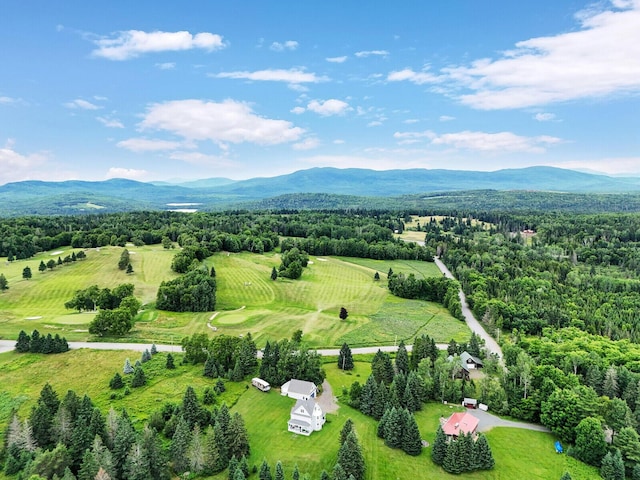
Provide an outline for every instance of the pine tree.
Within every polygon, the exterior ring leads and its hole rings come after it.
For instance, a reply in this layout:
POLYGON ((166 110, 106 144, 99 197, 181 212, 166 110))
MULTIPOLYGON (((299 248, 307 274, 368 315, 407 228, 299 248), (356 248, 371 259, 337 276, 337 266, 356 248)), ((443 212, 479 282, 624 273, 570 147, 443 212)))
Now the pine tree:
POLYGON ((339 318, 344 321, 345 320, 348 318, 348 312, 346 308, 345 307, 341 307, 340 309, 339 318))
POLYGON ((415 456, 419 455, 422 451, 422 440, 418 426, 414 416, 406 408, 404 411, 404 428, 401 447, 404 452, 410 455, 415 456))
POLYGON ((374 279, 375 281, 379 281, 380 280, 380 276, 379 272, 376 271, 374 275, 374 279))
POLYGON ((274 480, 285 480, 285 476, 283 467, 281 461, 277 461, 275 468, 275 471, 274 480))
POLYGON ((170 449, 171 453, 171 457, 173 464, 173 468, 176 473, 180 474, 188 470, 189 466, 188 451, 191 440, 191 433, 188 425, 184 418, 181 415, 177 424, 176 430, 173 436, 170 449))
POLYGON ((236 411, 230 419, 227 435, 227 443, 230 455, 235 455, 238 457, 249 456, 250 452, 250 448, 247 431, 242 416, 236 411))
POLYGON ((186 389, 184 396, 183 396, 181 412, 184 419, 190 431, 193 430, 195 424, 200 420, 201 410, 194 388, 189 385, 186 389))
POLYGON ((235 476, 236 470, 240 469, 239 468, 239 463, 238 459, 234 456, 232 456, 229 462, 228 469, 228 478, 229 480, 233 480, 235 476))
POLYGON ((156 355, 158 352, 157 347, 155 343, 153 343, 151 347, 150 353, 153 355, 156 355))
POLYGON ((378 421, 377 429, 376 433, 379 438, 384 439, 385 437, 386 430, 391 412, 391 408, 387 408, 384 413, 379 422, 378 421))
POLYGON ((131 387, 136 388, 146 385, 146 377, 144 373, 144 371, 141 366, 137 366, 134 371, 134 375, 131 382, 131 387))
POLYGON ((271 276, 270 277, 272 281, 275 281, 278 277, 278 273, 276 268, 274 267, 273 267, 271 272, 271 276))
POLYGON ((391 448, 401 448, 403 432, 404 428, 402 415, 400 411, 393 407, 389 411, 384 428, 384 438, 385 444, 391 448))
POLYGON ((437 430, 436 435, 431 453, 431 457, 433 462, 437 465, 442 465, 446 456, 448 446, 446 437, 440 425, 437 430))
POLYGON ((488 470, 493 469, 495 465, 495 461, 493 457, 491 449, 487 440, 484 434, 478 434, 478 438, 476 440, 474 449, 475 463, 477 469, 484 470, 488 470))
POLYGON ((603 458, 600 471, 601 475, 604 480, 625 480, 625 470, 623 460, 619 449, 615 449, 613 454, 610 450, 603 458))
POLYGON ((116 373, 109 383, 109 387, 112 389, 119 389, 124 387, 124 382, 121 376, 117 371, 116 373))
POLYGON ((345 370, 351 370, 354 368, 354 364, 351 350, 347 343, 343 343, 342 347, 341 347, 338 359, 338 368, 345 370))
POLYGON ((241 468, 236 468, 233 480, 246 480, 247 477, 244 474, 241 468))
POLYGON ((205 474, 209 475, 217 473, 223 470, 225 468, 222 464, 213 427, 209 426, 205 435, 204 452, 204 470, 205 474))
POLYGON ((374 394, 373 408, 372 409, 371 415, 375 420, 380 420, 382 416, 387 405, 388 399, 388 393, 387 386, 382 382, 380 382, 374 394))
POLYGON ((259 480, 272 480, 272 476, 270 467, 265 459, 263 461, 259 470, 259 480))
MULTIPOLYGON (((632 472, 632 480, 640 480, 640 464, 637 464, 633 467, 632 472)), ((567 480, 571 480, 570 478, 567 480)))
POLYGON ((134 373, 134 370, 128 357, 125 361, 125 363, 123 369, 123 373, 125 374, 129 374, 134 373))
POLYGON ((337 461, 342 467, 346 475, 353 475, 356 480, 364 480, 365 470, 365 464, 360 445, 354 432, 350 432, 345 441, 341 446, 338 452, 337 461))
POLYGON ((446 472, 454 474, 459 474, 463 472, 462 467, 460 464, 460 444, 459 440, 454 440, 449 443, 442 465, 443 468, 446 472))
POLYGON ((292 473, 292 480, 299 480, 300 476, 299 469, 297 464, 295 464, 294 467, 294 469, 292 473))
POLYGON ((347 480, 347 476, 344 470, 340 464, 336 463, 333 469, 333 475, 332 479, 335 480, 347 480))
POLYGON ((572 480, 572 478, 569 472, 565 472, 560 479, 561 480, 572 480))
POLYGON ((409 411, 414 412, 418 411, 422 409, 422 399, 424 395, 424 389, 422 381, 415 371, 411 371, 408 376, 406 385, 402 400, 404 405, 409 411))
POLYGON ((190 445, 188 449, 188 456, 190 468, 190 472, 198 474, 202 472, 205 466, 204 451, 204 440, 198 424, 195 424, 192 432, 190 445))
POLYGON ((149 478, 156 480, 167 480, 170 478, 165 455, 161 442, 156 431, 147 425, 144 429, 141 436, 140 444, 145 461, 146 469, 149 473, 149 478))
POLYGON ((30 267, 29 266, 25 266, 22 273, 22 278, 28 280, 32 278, 32 272, 30 267))
POLYGON ((168 353, 165 366, 166 368, 167 369, 171 369, 169 370, 175 369, 174 359, 172 354, 170 353, 168 353))
POLYGON ((42 389, 36 405, 32 410, 30 418, 30 423, 32 427, 33 437, 37 445, 44 449, 50 449, 54 447, 56 442, 52 435, 53 420, 59 406, 60 402, 56 393, 52 388, 48 382, 42 389))
POLYGON ((118 424, 114 436, 113 459, 115 478, 125 478, 125 465, 128 454, 135 441, 136 435, 130 420, 125 410, 118 420, 118 424))
POLYGON ((395 362, 397 371, 406 375, 409 371, 409 359, 408 355, 404 341, 401 341, 399 345, 397 350, 395 362))
POLYGON ((370 375, 362 388, 360 399, 360 411, 367 416, 371 416, 374 409, 375 396, 378 386, 374 376, 370 375))
POLYGON ((29 352, 30 348, 30 336, 25 333, 22 329, 19 334, 17 342, 15 348, 17 352, 21 353, 25 353, 29 352))
POLYGON ((243 455, 240 460, 239 465, 239 467, 242 471, 246 479, 249 477, 250 473, 247 457, 243 455))
POLYGON ((39 271, 42 272, 46 271, 47 267, 45 263, 41 260, 41 261, 38 268, 39 271))
POLYGON ((340 434, 340 445, 342 445, 345 441, 349 433, 354 430, 354 426, 353 421, 349 418, 348 418, 342 428, 340 434))
POLYGON ((476 469, 477 460, 476 457, 475 445, 471 433, 461 433, 456 442, 458 445, 459 453, 458 464, 462 472, 468 472, 476 469))
POLYGON ((126 269, 126 274, 130 274, 134 273, 134 270, 131 263, 128 263, 126 269))
POLYGON ((141 363, 145 363, 151 360, 151 352, 147 349, 146 348, 141 357, 141 363))

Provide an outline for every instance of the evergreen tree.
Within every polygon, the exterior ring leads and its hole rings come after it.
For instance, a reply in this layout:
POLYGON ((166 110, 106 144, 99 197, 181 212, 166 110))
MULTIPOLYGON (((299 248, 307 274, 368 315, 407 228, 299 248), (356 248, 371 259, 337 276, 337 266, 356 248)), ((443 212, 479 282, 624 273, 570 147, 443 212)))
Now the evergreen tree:
POLYGON ((410 455, 415 456, 419 455, 422 451, 422 440, 418 426, 414 416, 406 409, 404 411, 404 428, 401 447, 404 452, 410 455))
POLYGON ((134 270, 131 263, 128 263, 126 269, 126 274, 130 274, 134 273, 134 270))
POLYGON ((640 480, 640 464, 635 464, 632 470, 632 480, 640 480))
POLYGON ((116 373, 109 383, 109 387, 112 389, 119 389, 124 387, 124 382, 121 376, 117 371, 116 373))
POLYGON ((560 479, 561 480, 572 480, 572 478, 569 472, 565 472, 560 479))
POLYGON ((274 267, 273 267, 271 272, 271 276, 270 277, 272 281, 275 281, 278 277, 278 273, 276 268, 274 267))
POLYGON ((408 353, 404 341, 401 341, 398 347, 395 360, 396 368, 399 373, 408 374, 409 370, 409 360, 408 353))
POLYGON ((230 455, 235 455, 238 457, 249 456, 250 452, 250 448, 247 431, 242 416, 237 412, 235 412, 229 421, 229 425, 227 433, 227 443, 230 455))
POLYGON ((349 418, 348 418, 342 428, 340 434, 340 445, 342 445, 345 441, 349 433, 354 430, 354 426, 353 421, 349 418))
POLYGON ((326 470, 323 470, 321 473, 321 475, 320 480, 331 480, 329 475, 326 470))
POLYGON ((441 426, 439 426, 436 435, 431 453, 431 457, 433 462, 437 465, 442 465, 444 462, 448 447, 447 440, 441 426))
POLYGON ((123 369, 123 373, 128 375, 129 374, 134 373, 134 368, 133 368, 129 359, 128 357, 125 361, 125 363, 123 369))
POLYGON ((292 480, 299 480, 300 476, 299 469, 297 464, 295 464, 294 467, 294 469, 292 473, 292 480))
POLYGON ((384 383, 389 384, 393 381, 394 374, 394 370, 392 364, 390 356, 379 349, 374 356, 372 363, 372 374, 375 378, 377 382, 383 381, 384 383))
POLYGON ((204 454, 204 472, 209 475, 217 473, 223 470, 224 466, 221 459, 216 440, 213 427, 209 426, 205 435, 204 454))
POLYGON ((250 473, 247 457, 246 456, 242 456, 240 460, 239 467, 242 471, 246 479, 249 477, 250 473))
POLYGON ((201 410, 194 388, 189 385, 186 389, 182 402, 181 414, 187 424, 189 431, 193 430, 195 424, 200 420, 201 410))
POLYGON ((187 452, 190 466, 190 472, 197 474, 201 473, 204 469, 205 465, 204 450, 204 442, 203 435, 201 434, 199 425, 195 424, 192 432, 190 445, 187 452))
POLYGON ((459 467, 462 472, 468 472, 474 470, 477 462, 475 452, 475 445, 471 433, 462 433, 455 442, 458 443, 458 455, 459 453, 458 463, 459 467))
POLYGON ((32 278, 32 272, 30 267, 29 266, 25 266, 22 273, 22 278, 26 280, 28 280, 32 278))
POLYGON ((215 393, 213 389, 210 387, 206 387, 203 394, 203 404, 208 405, 214 404, 216 401, 215 393))
POLYGON ((493 469, 495 463, 490 446, 484 434, 478 434, 478 437, 475 443, 475 465, 477 469, 484 470, 488 470, 493 469))
POLYGON ((354 364, 351 350, 347 343, 343 343, 342 347, 341 347, 338 359, 338 368, 345 370, 351 370, 354 368, 354 364))
POLYGON ((41 261, 38 268, 39 271, 42 272, 46 271, 47 267, 45 263, 41 260, 41 261))
POLYGON ((125 465, 130 449, 135 443, 136 436, 134 429, 128 416, 124 410, 118 421, 117 427, 114 436, 114 445, 112 449, 115 478, 125 478, 125 465))
POLYGON ((472 332, 471 337, 469 343, 467 347, 467 352, 471 355, 476 357, 480 357, 481 353, 480 337, 474 332, 472 332))
POLYGON ((239 463, 238 459, 234 456, 232 456, 229 462, 228 469, 228 478, 229 480, 233 480, 235 476, 236 470, 240 469, 239 468, 239 463))
POLYGON ((600 471, 601 475, 604 480, 625 480, 625 469, 620 450, 616 449, 613 454, 610 450, 603 458, 600 471))
POLYGON ((356 480, 364 480, 365 470, 365 464, 360 445, 354 432, 350 432, 345 441, 341 446, 338 452, 337 461, 342 467, 346 475, 353 475, 356 480))
POLYGON ((340 309, 339 318, 344 321, 345 320, 348 318, 348 312, 346 308, 345 307, 341 307, 340 309))
POLYGON ((147 425, 143 430, 140 441, 140 446, 144 456, 146 469, 149 473, 149 478, 155 480, 168 480, 170 477, 167 466, 167 462, 161 442, 156 431, 147 425))
POLYGON ((424 390, 423 383, 419 376, 415 371, 410 371, 407 379, 407 383, 402 398, 402 402, 407 409, 413 413, 422 409, 422 401, 424 396, 424 390))
POLYGON ((173 464, 173 468, 176 473, 181 474, 189 469, 188 449, 191 442, 191 433, 188 425, 184 418, 180 416, 177 423, 176 430, 173 436, 170 449, 171 453, 171 457, 173 464))
POLYGON ((360 411, 367 416, 371 416, 374 409, 375 396, 378 388, 378 386, 374 376, 370 375, 362 388, 362 391, 360 397, 360 411))
POLYGON ((270 467, 265 459, 263 461, 259 470, 259 480, 272 480, 272 476, 270 467))
POLYGON ((394 407, 389 410, 389 412, 384 428, 384 438, 385 444, 391 448, 401 448, 402 444, 402 438, 404 429, 402 413, 394 407))
POLYGON ((442 465, 443 468, 446 472, 454 474, 460 474, 463 470, 460 464, 460 448, 461 444, 460 444, 459 440, 454 440, 449 443, 446 452, 442 465))
POLYGON ((371 415, 375 420, 380 420, 382 416, 387 405, 388 399, 388 392, 387 387, 384 382, 380 382, 374 394, 374 398, 372 410, 371 415))
POLYGON ((157 347, 155 343, 153 343, 151 347, 150 353, 153 355, 156 355, 158 352, 157 347))
POLYGON ((5 290, 9 289, 8 282, 7 278, 6 277, 2 272, 0 275, 0 291, 4 292, 5 290))
POLYGON ((31 340, 30 336, 25 333, 22 329, 19 334, 17 342, 15 348, 17 352, 21 353, 25 353, 29 352, 30 348, 30 340, 31 340))
POLYGON ((247 477, 244 474, 241 468, 236 468, 233 480, 246 480, 247 477))
POLYGON ((374 275, 374 281, 378 281, 380 280, 380 276, 379 272, 376 271, 374 275))
POLYGON ((385 438, 386 430, 391 412, 391 408, 387 408, 384 413, 382 417, 378 423, 376 433, 378 437, 383 439, 385 438))
POLYGON ((249 374, 253 374, 258 365, 257 354, 257 347, 249 331, 242 339, 238 348, 238 361, 240 362, 241 376, 242 377, 249 374))
POLYGON ((171 369, 169 370, 175 369, 174 359, 172 354, 170 353, 168 353, 165 366, 166 368, 167 369, 171 369))
POLYGON ((145 363, 151 360, 152 356, 150 351, 147 349, 146 348, 141 357, 141 363, 145 363))
POLYGON ((134 375, 131 382, 131 387, 136 388, 146 385, 146 377, 144 373, 144 371, 141 366, 137 366, 134 371, 134 375))
POLYGON ((52 429, 54 417, 58 409, 60 402, 56 393, 52 388, 48 382, 42 389, 36 405, 32 409, 30 419, 30 423, 32 427, 33 437, 37 445, 44 449, 50 449, 54 447, 56 443, 56 439, 52 437, 53 430, 52 429))
POLYGON ((285 476, 283 467, 281 461, 277 461, 275 468, 275 471, 274 480, 285 480, 285 476))
POLYGON ((231 381, 238 382, 242 381, 244 376, 243 373, 242 365, 239 356, 236 360, 234 367, 231 373, 231 381))

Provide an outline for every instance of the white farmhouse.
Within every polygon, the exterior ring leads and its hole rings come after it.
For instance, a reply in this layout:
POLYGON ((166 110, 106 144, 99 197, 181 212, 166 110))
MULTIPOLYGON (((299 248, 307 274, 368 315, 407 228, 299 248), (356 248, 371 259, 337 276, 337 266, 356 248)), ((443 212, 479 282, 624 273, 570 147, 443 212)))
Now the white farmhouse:
POLYGON ((309 436, 312 432, 321 430, 326 420, 325 415, 318 403, 312 399, 305 400, 297 399, 295 406, 291 409, 290 419, 288 423, 288 431, 298 434, 309 436))

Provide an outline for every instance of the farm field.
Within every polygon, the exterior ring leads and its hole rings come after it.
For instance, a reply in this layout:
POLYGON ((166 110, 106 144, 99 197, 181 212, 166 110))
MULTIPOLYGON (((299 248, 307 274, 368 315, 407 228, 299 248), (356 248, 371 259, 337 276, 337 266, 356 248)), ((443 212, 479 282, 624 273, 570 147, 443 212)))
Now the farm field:
POLYGON ((157 289, 161 281, 176 277, 169 267, 175 251, 156 246, 134 247, 130 249, 134 274, 127 275, 116 267, 122 248, 109 247, 87 251, 87 259, 40 273, 37 268, 40 262, 70 254, 72 249, 65 249, 59 254, 44 253, 32 259, 2 264, 0 271, 8 278, 10 289, 0 295, 0 338, 16 338, 20 330, 31 331, 36 328, 42 333, 58 333, 70 340, 92 340, 87 330, 94 314, 72 312, 64 308, 64 303, 71 298, 76 290, 96 284, 100 287, 113 287, 121 283, 134 283, 136 296, 146 304, 136 318, 136 327, 122 341, 176 344, 185 336, 200 332, 215 334, 241 335, 251 332, 260 347, 269 339, 289 338, 295 330, 302 330, 306 342, 313 347, 336 347, 346 341, 355 345, 391 345, 402 340, 409 344, 417 334, 428 334, 438 342, 447 342, 453 338, 459 342, 468 340, 470 333, 465 324, 453 318, 439 304, 396 298, 386 289, 386 274, 390 268, 398 272, 413 273, 420 277, 439 274, 435 264, 418 261, 390 261, 329 257, 312 257, 300 280, 294 281, 282 278, 274 282, 270 278, 271 269, 281 264, 277 253, 257 255, 244 252, 236 254, 219 253, 206 260, 207 268, 215 266, 217 274, 217 303, 215 312, 181 313, 158 311, 153 308, 157 289), (22 269, 29 265, 34 275, 30 280, 22 280, 22 269), (342 306, 350 313, 344 322, 337 317, 342 306), (380 281, 374 281, 375 271, 382 272, 380 281))
MULTIPOLYGON (((277 388, 266 394, 250 387, 248 381, 235 383, 226 381, 227 391, 219 398, 244 416, 251 444, 250 466, 260 464, 264 458, 273 466, 280 459, 289 478, 295 464, 312 478, 319 478, 322 469, 331 470, 337 454, 339 432, 347 418, 353 419, 363 450, 369 479, 386 478, 447 479, 460 478, 446 473, 431 462, 429 447, 419 457, 410 457, 400 451, 389 449, 376 435, 376 422, 339 401, 339 409, 328 416, 323 430, 306 437, 286 432, 286 422, 294 400, 280 395, 277 388)), ((87 393, 105 414, 112 406, 117 410, 126 407, 139 429, 151 412, 162 407, 165 402, 179 403, 187 386, 192 385, 201 399, 204 387, 213 385, 214 381, 202 376, 202 366, 180 366, 181 354, 176 355, 176 371, 164 370, 165 354, 157 354, 145 367, 149 380, 148 386, 132 390, 131 394, 111 400, 108 382, 115 372, 121 370, 125 358, 138 359, 139 352, 103 352, 78 350, 63 354, 47 356, 9 353, 0 354, 0 367, 6 380, 0 390, 0 432, 4 430, 12 408, 18 408, 19 415, 26 416, 35 402, 44 383, 48 380, 61 397, 70 388, 80 395, 87 393)), ((557 455, 553 448, 554 437, 550 434, 507 428, 497 428, 486 433, 497 463, 495 470, 465 474, 465 478, 484 480, 523 478, 523 465, 527 465, 526 479, 555 479, 568 470, 574 480, 599 479, 597 470, 586 466, 565 455, 557 455)), ((340 396, 343 386, 347 387, 354 381, 364 382, 371 371, 369 362, 356 361, 353 372, 342 372, 332 360, 324 366, 335 396, 340 396)), ((423 438, 432 444, 440 417, 449 415, 461 407, 430 403, 415 415, 423 438)), ((214 478, 227 478, 223 473, 214 478)))

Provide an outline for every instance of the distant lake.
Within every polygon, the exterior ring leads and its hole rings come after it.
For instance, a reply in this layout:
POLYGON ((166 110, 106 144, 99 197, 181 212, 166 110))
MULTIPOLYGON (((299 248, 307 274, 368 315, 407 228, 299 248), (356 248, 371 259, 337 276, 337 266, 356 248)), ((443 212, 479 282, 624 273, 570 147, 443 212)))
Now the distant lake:
MULTIPOLYGON (((202 205, 202 203, 167 203, 166 206, 171 207, 194 207, 202 205)), ((167 211, 186 213, 194 213, 198 211, 198 208, 171 208, 167 211)))

